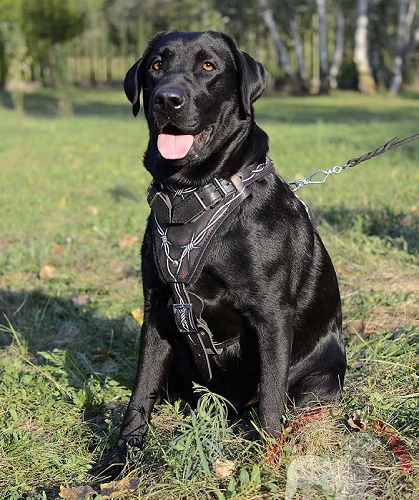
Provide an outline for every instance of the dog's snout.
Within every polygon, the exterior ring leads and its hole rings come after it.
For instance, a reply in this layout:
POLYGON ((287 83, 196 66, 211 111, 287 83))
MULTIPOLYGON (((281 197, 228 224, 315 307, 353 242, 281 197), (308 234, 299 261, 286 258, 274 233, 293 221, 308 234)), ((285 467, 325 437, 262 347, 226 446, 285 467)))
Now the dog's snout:
POLYGON ((155 92, 153 101, 155 107, 160 108, 166 108, 178 109, 182 107, 185 102, 185 98, 183 92, 178 89, 170 88, 160 88, 155 92))

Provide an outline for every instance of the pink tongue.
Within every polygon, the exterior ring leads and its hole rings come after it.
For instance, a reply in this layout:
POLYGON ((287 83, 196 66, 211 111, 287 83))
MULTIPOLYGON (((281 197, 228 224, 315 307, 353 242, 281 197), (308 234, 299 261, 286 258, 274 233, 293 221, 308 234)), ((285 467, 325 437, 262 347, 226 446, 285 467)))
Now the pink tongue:
POLYGON ((185 157, 189 151, 192 145, 194 137, 193 135, 177 135, 165 134, 163 133, 158 135, 157 146, 160 153, 165 159, 172 159, 170 160, 179 159, 185 157))

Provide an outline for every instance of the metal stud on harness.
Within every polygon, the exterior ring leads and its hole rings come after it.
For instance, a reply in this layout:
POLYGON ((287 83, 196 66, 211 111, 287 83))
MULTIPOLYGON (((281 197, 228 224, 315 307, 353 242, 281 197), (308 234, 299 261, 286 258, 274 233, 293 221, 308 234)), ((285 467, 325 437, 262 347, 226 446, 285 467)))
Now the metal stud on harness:
POLYGON ((209 381, 212 377, 212 373, 209 356, 219 354, 226 344, 214 342, 212 333, 202 316, 204 304, 201 298, 187 290, 187 286, 197 280, 205 263, 208 248, 220 238, 219 227, 229 225, 234 220, 230 216, 250 193, 250 185, 274 171, 273 163, 268 157, 265 163, 247 166, 229 179, 215 179, 210 183, 200 188, 176 189, 168 184, 164 185, 153 182, 149 188, 148 200, 152 214, 153 253, 160 279, 164 282, 171 285, 173 313, 177 328, 190 347, 196 364, 202 376, 209 381))

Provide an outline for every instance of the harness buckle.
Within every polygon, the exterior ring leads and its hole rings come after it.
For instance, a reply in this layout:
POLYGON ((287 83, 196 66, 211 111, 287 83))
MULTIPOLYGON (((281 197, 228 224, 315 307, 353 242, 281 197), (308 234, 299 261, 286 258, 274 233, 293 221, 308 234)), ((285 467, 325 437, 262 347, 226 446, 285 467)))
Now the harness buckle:
POLYGON ((224 197, 228 196, 229 192, 227 190, 220 181, 219 179, 215 178, 213 180, 213 184, 214 184, 218 192, 224 196, 222 197, 224 197))
POLYGON ((192 192, 204 210, 205 211, 209 209, 210 207, 211 206, 207 206, 203 201, 196 191, 192 192))

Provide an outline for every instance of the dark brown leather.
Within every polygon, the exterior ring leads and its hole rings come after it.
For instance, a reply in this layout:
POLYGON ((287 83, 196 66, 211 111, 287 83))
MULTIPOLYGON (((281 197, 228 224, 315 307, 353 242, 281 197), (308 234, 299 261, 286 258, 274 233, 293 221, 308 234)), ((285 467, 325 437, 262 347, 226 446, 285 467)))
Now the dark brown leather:
POLYGON ((236 190, 234 184, 229 180, 219 180, 215 178, 212 182, 198 189, 194 189, 179 191, 168 188, 165 190, 169 193, 171 192, 174 199, 178 195, 183 199, 172 206, 173 199, 165 192, 161 185, 159 186, 152 183, 149 188, 148 201, 150 206, 156 213, 160 222, 168 224, 185 224, 198 217, 207 210, 215 206, 227 196, 236 190))
POLYGON ((237 208, 250 193, 250 184, 275 171, 272 162, 268 157, 264 164, 247 166, 229 179, 220 180, 215 179, 209 184, 197 189, 176 190, 169 186, 150 184, 148 200, 152 211, 153 229, 153 253, 160 278, 163 282, 170 284, 172 289, 172 304, 175 321, 179 332, 183 335, 193 354, 195 362, 200 373, 207 381, 213 377, 208 354, 216 355, 222 352, 224 345, 214 343, 212 333, 202 316, 203 302, 198 296, 187 291, 186 285, 197 280, 205 262, 208 246, 217 240, 217 230, 237 208))
POLYGON ((175 283, 171 283, 173 296, 173 311, 176 324, 179 332, 183 335, 193 354, 195 362, 200 373, 206 380, 210 380, 212 377, 211 365, 209 359, 209 354, 219 354, 223 351, 223 346, 218 347, 214 344, 212 334, 207 324, 202 317, 203 303, 201 299, 193 293, 189 294, 184 284, 175 283))
POLYGON ((214 182, 197 190, 173 190, 164 186, 160 186, 160 191, 154 184, 150 191, 149 199, 152 211, 153 229, 153 252, 160 278, 165 283, 190 283, 196 281, 204 264, 206 251, 210 242, 216 240, 217 230, 250 193, 250 184, 274 171, 272 161, 268 158, 265 164, 257 165, 252 165, 245 168, 228 180, 216 181, 222 183, 225 193, 220 189, 216 189, 214 182), (185 221, 185 223, 175 221, 185 221))

